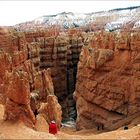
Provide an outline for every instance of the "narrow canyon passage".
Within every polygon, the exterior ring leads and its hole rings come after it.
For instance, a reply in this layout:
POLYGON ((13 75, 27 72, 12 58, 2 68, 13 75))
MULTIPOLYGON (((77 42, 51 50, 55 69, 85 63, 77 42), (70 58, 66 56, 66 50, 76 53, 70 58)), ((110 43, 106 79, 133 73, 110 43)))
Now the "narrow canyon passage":
POLYGON ((54 92, 57 97, 60 104, 62 108, 62 119, 65 123, 65 121, 74 120, 76 119, 76 104, 73 98, 73 93, 75 90, 77 68, 77 65, 79 60, 79 56, 82 46, 84 45, 83 40, 81 37, 76 35, 72 37, 70 37, 66 35, 61 35, 54 37, 53 36, 49 37, 31 36, 29 33, 25 35, 27 39, 31 44, 35 44, 39 43, 40 44, 40 48, 38 48, 38 55, 34 55, 32 58, 33 61, 36 68, 41 70, 49 68, 51 69, 51 74, 54 86, 54 92), (34 41, 36 42, 31 42, 34 41))

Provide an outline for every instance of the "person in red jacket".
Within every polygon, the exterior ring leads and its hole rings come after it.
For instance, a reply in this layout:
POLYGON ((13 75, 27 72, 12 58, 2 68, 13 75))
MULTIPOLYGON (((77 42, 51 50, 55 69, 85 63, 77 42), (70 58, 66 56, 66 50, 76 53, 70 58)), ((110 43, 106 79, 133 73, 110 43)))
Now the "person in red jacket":
POLYGON ((54 134, 54 135, 57 134, 57 126, 54 120, 52 121, 51 122, 49 126, 49 133, 54 134))

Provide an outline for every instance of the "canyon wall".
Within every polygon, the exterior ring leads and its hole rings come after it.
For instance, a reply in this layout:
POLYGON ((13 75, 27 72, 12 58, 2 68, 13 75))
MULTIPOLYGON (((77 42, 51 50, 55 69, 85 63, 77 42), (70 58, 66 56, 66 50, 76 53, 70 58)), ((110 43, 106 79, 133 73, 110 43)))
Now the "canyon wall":
POLYGON ((140 89, 139 91, 140 81, 139 79, 140 75, 140 32, 130 32, 110 33, 100 32, 94 34, 91 41, 88 46, 83 47, 80 56, 80 60, 78 64, 78 71, 77 76, 76 89, 74 95, 76 101, 77 115, 77 130, 85 128, 92 128, 97 127, 97 129, 101 129, 112 130, 116 129, 131 122, 134 118, 139 117, 140 113, 140 89))
MULTIPOLYGON (((30 127, 34 127, 36 121, 35 116, 38 112, 39 108, 41 107, 41 103, 47 103, 51 101, 49 100, 55 101, 53 104, 53 108, 48 109, 48 114, 50 114, 49 110, 53 110, 54 112, 54 117, 49 119, 58 121, 58 127, 60 127, 61 117, 62 112, 61 111, 61 107, 57 101, 57 97, 54 94, 54 90, 53 83, 51 77, 51 70, 49 69, 44 70, 40 70, 40 52, 41 44, 37 42, 27 42, 26 38, 25 33, 21 32, 16 32, 14 29, 10 28, 2 28, 1 26, 0 31, 0 68, 1 66, 0 75, 0 103, 4 104, 5 106, 5 112, 4 119, 6 120, 10 120, 15 121, 19 120, 23 121, 26 125, 30 127)), ((47 121, 48 123, 51 121, 47 121)), ((49 104, 48 107, 50 106, 49 104)))

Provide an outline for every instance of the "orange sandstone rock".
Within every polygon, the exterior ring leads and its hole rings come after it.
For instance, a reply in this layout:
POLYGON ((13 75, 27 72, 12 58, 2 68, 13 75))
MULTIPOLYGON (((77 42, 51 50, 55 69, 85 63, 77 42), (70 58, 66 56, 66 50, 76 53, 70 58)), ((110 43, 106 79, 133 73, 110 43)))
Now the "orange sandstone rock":
MULTIPOLYGON (((126 124, 131 122, 134 118, 138 117, 140 113, 139 90, 139 85, 140 81, 139 78, 140 74, 139 69, 140 62, 139 55, 139 38, 136 38, 136 34, 139 36, 139 33, 131 34, 132 33, 123 33, 113 36, 117 38, 112 39, 115 45, 115 48, 112 48, 108 43, 107 48, 102 49, 102 42, 97 45, 96 39, 98 40, 100 38, 96 38, 96 35, 93 37, 93 41, 87 46, 83 47, 82 51, 80 55, 80 60, 78 66, 78 70, 76 88, 74 96, 75 96, 78 116, 77 119, 77 129, 87 128, 91 128, 97 125, 103 125, 105 129, 111 130, 116 129, 126 124), (134 49, 134 38, 137 43, 137 49, 134 49)), ((106 36, 106 33, 98 33, 97 37, 102 37, 102 35, 106 36)))

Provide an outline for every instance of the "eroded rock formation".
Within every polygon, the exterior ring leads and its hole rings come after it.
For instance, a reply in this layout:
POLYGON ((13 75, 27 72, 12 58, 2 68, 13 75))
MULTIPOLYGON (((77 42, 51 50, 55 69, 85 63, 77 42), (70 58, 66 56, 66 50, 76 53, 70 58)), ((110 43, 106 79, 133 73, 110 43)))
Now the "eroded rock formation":
POLYGON ((6 84, 5 82, 6 90, 5 89, 6 93, 5 92, 7 99, 6 97, 5 112, 5 120, 14 120, 14 121, 18 120, 22 120, 26 125, 31 126, 35 123, 35 117, 32 110, 31 111, 30 102, 30 92, 29 83, 27 75, 27 73, 23 71, 13 70, 10 74, 6 74, 6 84))
POLYGON ((76 118, 75 100, 76 100, 77 115, 77 129, 98 127, 97 128, 112 130, 128 123, 134 118, 140 115, 140 111, 139 74, 139 58, 140 32, 128 32, 110 33, 106 32, 84 33, 80 31, 72 30, 65 33, 57 33, 59 32, 52 33, 45 30, 40 30, 28 32, 18 32, 13 29, 4 28, 0 28, 0 68, 1 66, 0 75, 0 102, 5 104, 5 119, 12 120, 22 120, 26 124, 31 126, 35 124, 35 116, 39 113, 43 115, 48 124, 52 120, 56 121, 59 128, 63 117, 64 121, 70 118, 76 118), (78 74, 77 71, 77 64, 79 60, 78 69, 78 74), (73 99, 73 91, 74 95, 75 101, 73 99), (80 62, 79 59, 79 53, 80 55, 80 62), (76 78, 76 73, 77 75, 77 81, 76 78), (76 90, 75 87, 75 82, 76 84, 76 90))
MULTIPOLYGON (((0 64, 1 68, 0 77, 0 103, 4 104, 5 106, 5 120, 10 120, 15 121, 19 120, 23 121, 26 125, 30 127, 34 127, 35 121, 35 116, 42 102, 47 102, 48 95, 53 95, 55 98, 53 85, 51 77, 51 70, 49 69, 40 70, 40 54, 39 56, 40 48, 41 44, 37 42, 27 42, 26 38, 25 33, 17 32, 13 29, 9 28, 0 28, 0 49, 1 47, 0 56, 0 64)), ((55 103, 59 104, 56 97, 56 99, 53 105, 55 106, 55 103)), ((59 120, 61 123, 61 115, 60 113, 59 120)), ((59 109, 61 112, 61 107, 59 109)))
POLYGON ((61 107, 58 102, 57 97, 53 95, 48 95, 47 98, 47 103, 42 103, 39 109, 39 113, 43 115, 46 120, 47 120, 48 124, 50 124, 52 120, 56 120, 55 121, 58 127, 59 130, 61 126, 62 114, 61 107))
POLYGON ((48 35, 48 34, 43 32, 42 34, 38 32, 25 32, 25 35, 29 43, 33 42, 39 44, 40 44, 40 53, 39 51, 40 60, 39 65, 41 70, 49 68, 51 69, 51 73, 52 79, 54 86, 54 91, 62 107, 63 113, 63 119, 68 121, 69 117, 76 118, 76 115, 75 102, 73 99, 73 94, 75 87, 77 68, 77 64, 79 60, 79 54, 83 45, 83 36, 79 31, 77 34, 76 30, 68 32, 69 33, 56 33, 55 29, 55 34, 48 35))
POLYGON ((101 32, 94 35, 92 40, 88 46, 83 47, 80 56, 80 60, 78 66, 78 70, 76 88, 74 95, 76 101, 77 113, 77 129, 98 127, 110 130, 116 129, 123 125, 130 123, 132 120, 140 115, 140 94, 139 89, 140 83, 139 79, 140 75, 139 69, 140 63, 139 59, 140 53, 140 37, 139 39, 140 33, 135 31, 134 33, 128 32, 123 32, 118 34, 114 33, 107 33, 101 32))

